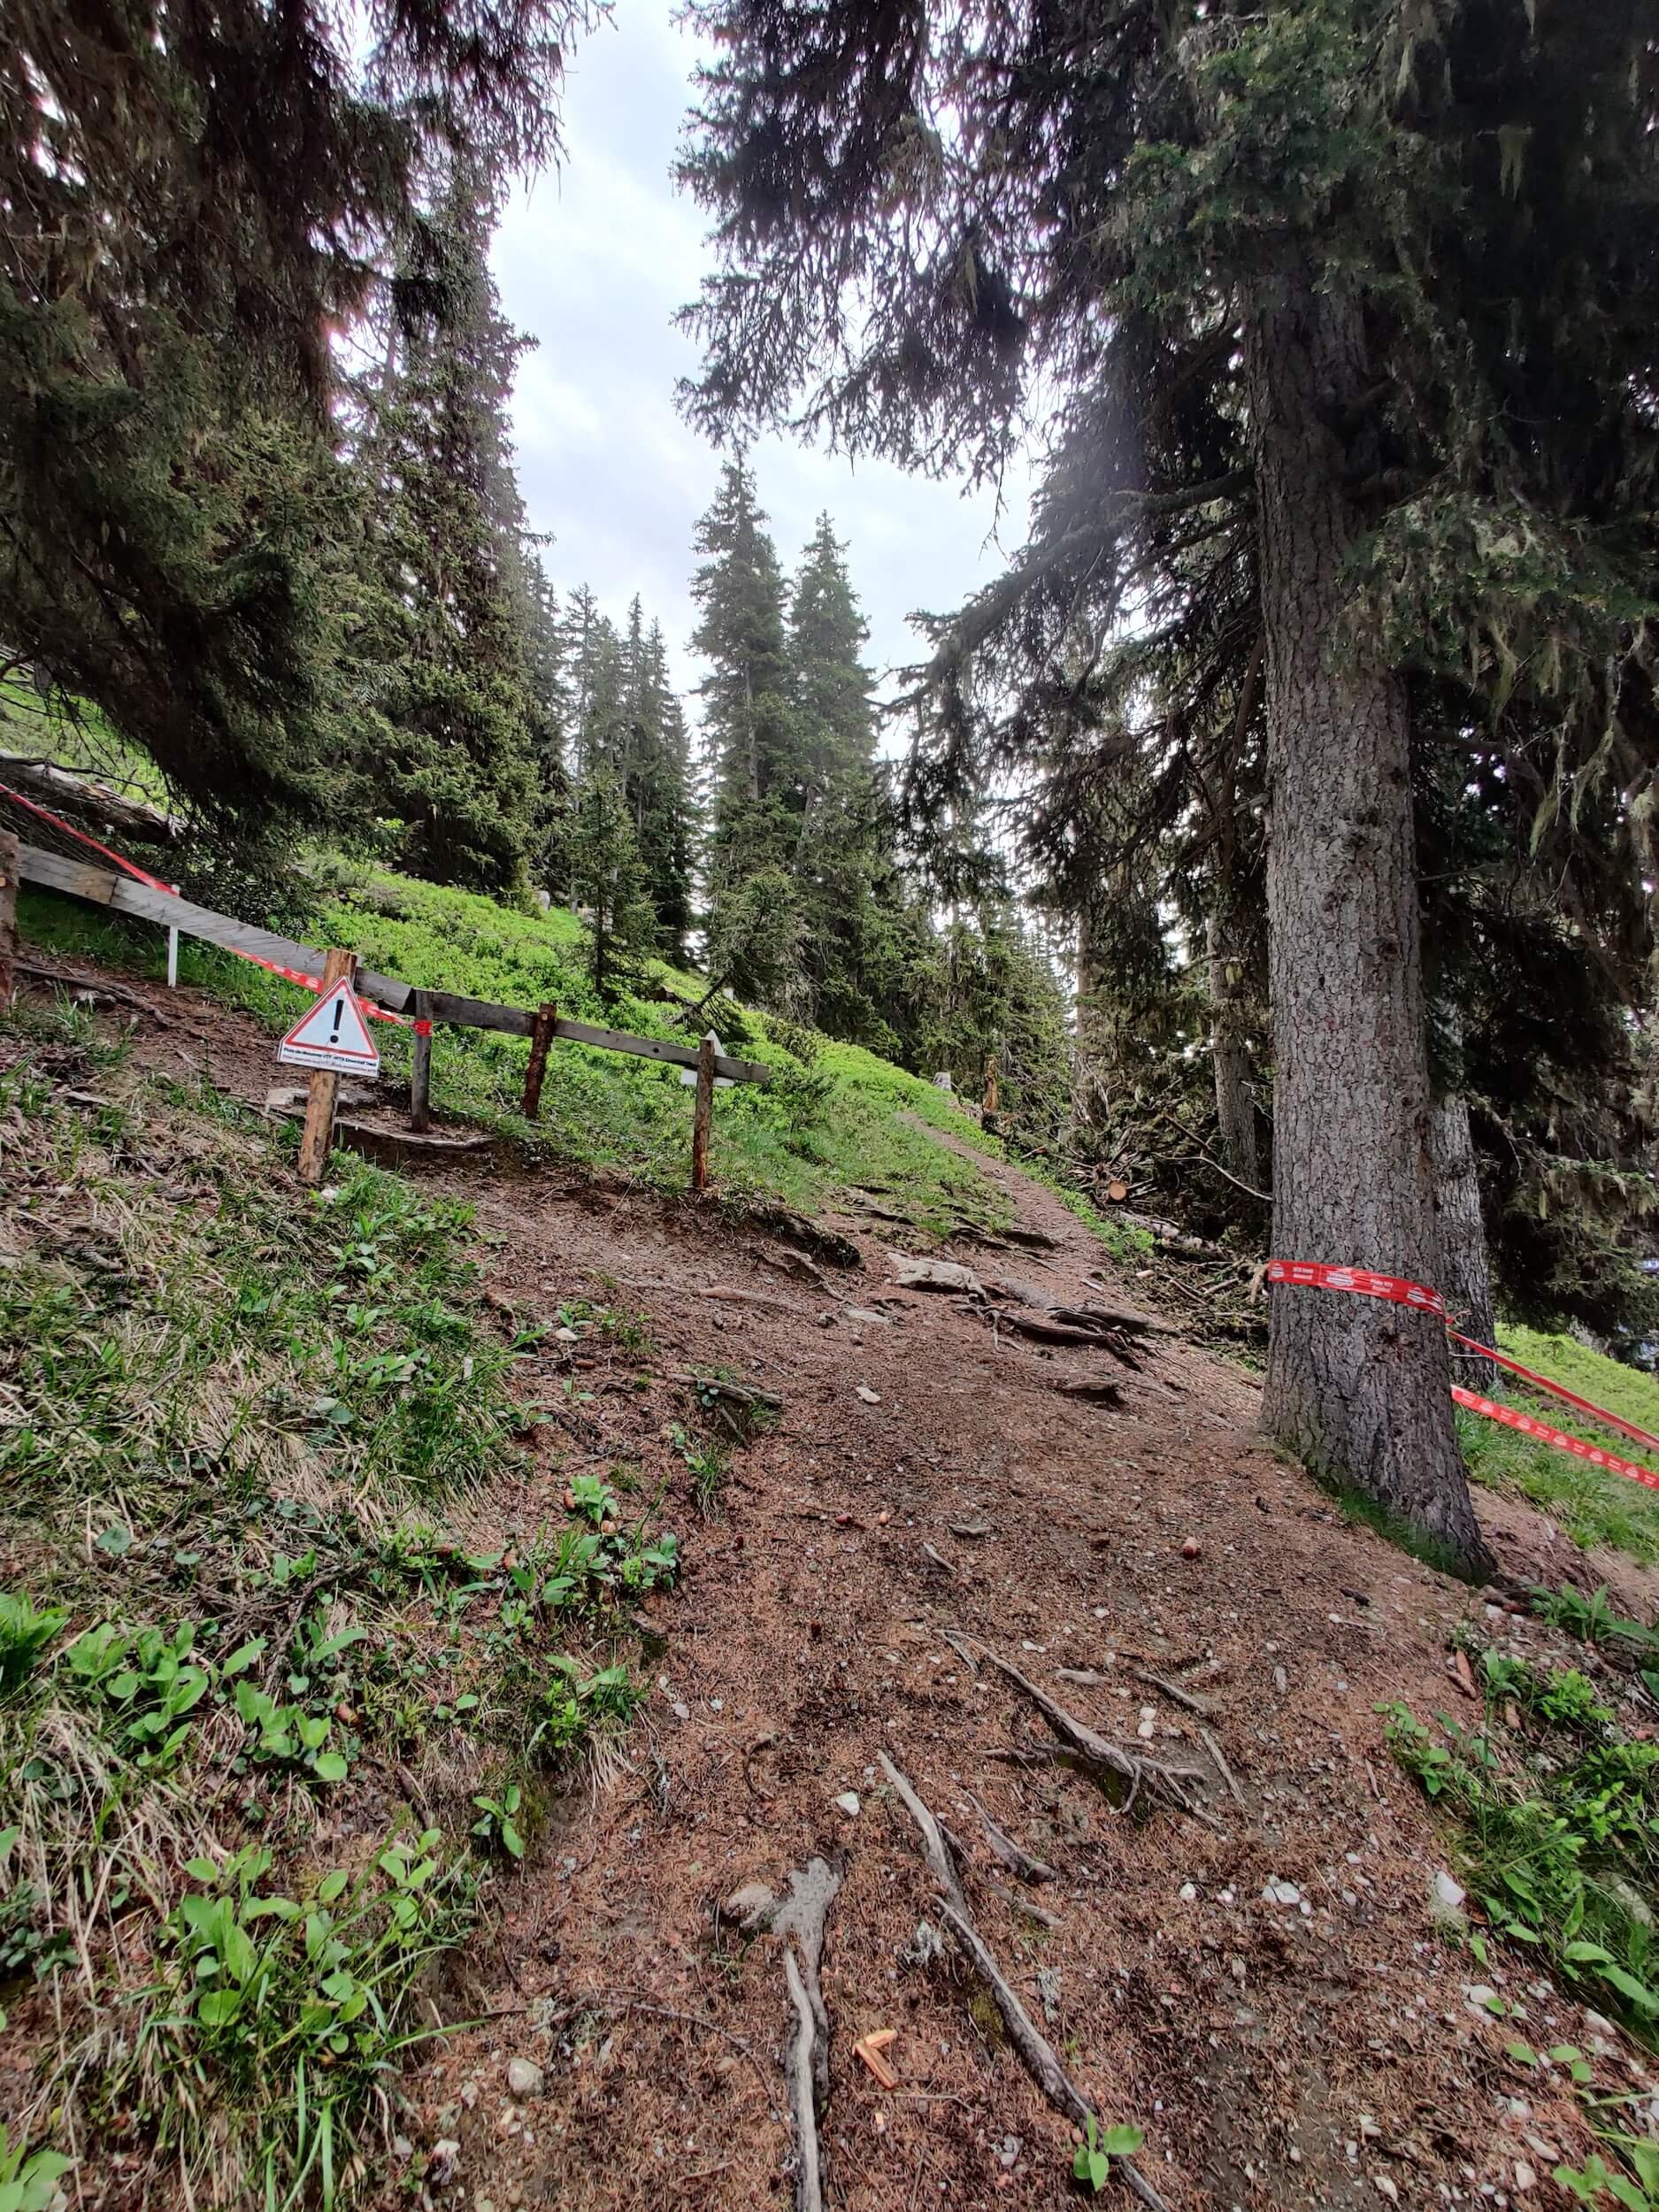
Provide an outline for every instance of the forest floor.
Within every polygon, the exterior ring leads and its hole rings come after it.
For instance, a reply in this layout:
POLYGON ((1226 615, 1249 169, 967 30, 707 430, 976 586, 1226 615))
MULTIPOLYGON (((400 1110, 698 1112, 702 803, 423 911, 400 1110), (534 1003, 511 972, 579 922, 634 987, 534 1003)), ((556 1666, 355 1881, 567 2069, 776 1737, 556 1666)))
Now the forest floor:
MULTIPOLYGON (((681 1200, 504 1157, 426 1170, 422 1180, 474 1206, 489 1299, 513 1323, 548 1323, 573 1298, 624 1304, 641 1320, 633 1346, 588 1339, 570 1360, 566 1412, 513 1476, 468 1503, 469 1528, 502 1544, 557 1514, 572 1468, 626 1462, 687 1493, 680 1379, 693 1369, 778 1395, 781 1414, 703 1482, 707 1517, 684 1524, 682 1583, 641 1603, 648 1692, 627 1737, 562 1802, 424 2000, 448 2033, 411 2055, 384 2199, 489 2212, 551 2203, 590 2212, 787 2204, 795 2191, 783 2053, 790 2016, 779 1939, 744 1933, 743 1914, 820 1854, 844 1877, 829 1912, 822 1979, 831 2041, 822 2147, 827 2204, 856 2212, 1072 2204, 1073 2130, 1035 2088, 941 1926, 916 1831, 879 1763, 888 1757, 964 1847, 964 1885, 979 1928, 1025 2007, 1103 2119, 1146 2130, 1139 2168, 1171 2208, 1565 2202, 1548 2175, 1590 2139, 1564 2075, 1522 2071, 1504 2047, 1517 2035, 1586 2047, 1605 2092, 1652 2093, 1648 2055, 1512 1950, 1478 1963, 1435 1924, 1431 1891, 1456 1847, 1386 1749, 1381 1707, 1473 1717, 1452 1658, 1458 1637, 1581 1665, 1617 1697, 1594 1652, 1395 1548, 1258 1441, 1253 1377, 1170 1332, 1146 1337, 1133 1370, 1103 1351, 1012 1336, 970 1298, 898 1287, 887 1224, 828 1215, 843 1263, 681 1200), (1050 1735, 993 1654, 1114 1742, 1202 1773, 1194 1816, 1142 1801, 1125 1816, 1074 1767, 1041 1755, 1050 1735), (996 1857, 979 1809, 1052 1874, 1025 1888, 996 1857), (1121 1386, 1120 1404, 1093 1406, 1059 1386, 1102 1379, 1121 1386), (886 2029, 889 2090, 854 2051, 886 2029)), ((1047 1187, 980 1158, 1012 1211, 1011 1249, 967 1240, 931 1249, 1071 1305, 1102 1296, 1156 1312, 1156 1278, 1127 1276, 1047 1187)), ((135 988, 175 1024, 136 1037, 137 1067, 191 1073, 257 1106, 277 1078, 267 1036, 203 997, 135 988)), ((1617 1555, 1588 1557, 1525 1503, 1477 1494, 1506 1586, 1609 1583, 1622 1609, 1652 1617, 1659 1578, 1617 1555)))

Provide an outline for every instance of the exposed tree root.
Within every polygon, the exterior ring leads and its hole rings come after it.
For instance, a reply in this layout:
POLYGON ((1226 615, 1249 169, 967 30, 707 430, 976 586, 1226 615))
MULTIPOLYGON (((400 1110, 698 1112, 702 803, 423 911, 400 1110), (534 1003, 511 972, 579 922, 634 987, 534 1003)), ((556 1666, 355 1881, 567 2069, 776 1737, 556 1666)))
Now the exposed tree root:
MULTIPOLYGON (((1101 2119, 1064 2070, 1056 2053, 1031 2019, 972 1919, 941 1826, 907 1778, 883 1753, 882 1768, 921 1832, 927 1863, 944 1893, 934 1901, 934 1909, 964 1955, 990 1991, 1019 2059, 1048 2101, 1077 2126, 1086 2128, 1092 2118, 1099 2127, 1101 2119)), ((1115 2162, 1132 2192, 1150 2212, 1170 2212, 1165 2201, 1127 2158, 1115 2162)))
POLYGON ((1030 1701, 1064 1744, 1090 1771, 1129 1786, 1125 1810, 1143 1788, 1153 1798, 1195 1817, 1207 1818, 1182 1785, 1210 1778, 1202 1769, 1171 1767, 1137 1755, 1109 1741, 1063 1708, 1011 1663, 987 1649, 984 1658, 1030 1701))
POLYGON ((803 1870, 790 1873, 791 1895, 772 1917, 772 1932, 783 1939, 786 1984, 794 2016, 794 2033, 787 2060, 789 2101, 796 2147, 795 2212, 822 2212, 823 2198, 818 2119, 829 2086, 828 2024, 819 1981, 819 1966, 828 1910, 842 1882, 841 1870, 815 1856, 803 1870))

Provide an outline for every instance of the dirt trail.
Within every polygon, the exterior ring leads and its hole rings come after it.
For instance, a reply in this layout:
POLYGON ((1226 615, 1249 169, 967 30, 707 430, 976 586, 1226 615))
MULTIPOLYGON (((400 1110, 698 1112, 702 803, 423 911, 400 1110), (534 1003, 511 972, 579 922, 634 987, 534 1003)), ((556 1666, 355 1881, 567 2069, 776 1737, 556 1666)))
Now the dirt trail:
MULTIPOLYGON (((933 1885, 877 1763, 886 1751, 966 1847, 965 1884, 980 1928, 1061 2058, 1106 2117, 1146 2127, 1142 2169, 1172 2208, 1489 2201, 1585 2140, 1570 2107, 1515 2105, 1502 2026, 1465 2001, 1474 1963, 1433 1935, 1427 1896, 1447 1847, 1383 1748, 1379 1705, 1404 1697, 1423 1715, 1455 1704, 1446 1640, 1461 1618, 1534 1646, 1541 1635, 1356 1526, 1252 1439, 1257 1393, 1248 1376, 1171 1336, 1156 1337, 1139 1374, 1088 1348, 1044 1348, 996 1330, 965 1300, 894 1289, 886 1247, 864 1217, 835 1218, 863 1264, 795 1279, 789 1248, 647 1194, 471 1166, 442 1178, 476 1202, 503 1303, 547 1318, 562 1298, 595 1295, 649 1316, 655 1353, 583 1356, 587 1449, 666 1478, 687 1562, 680 1592, 650 1602, 649 1690, 620 1764, 498 1893, 498 1921, 436 2001, 445 2019, 493 2017, 432 2047, 407 2078, 426 2152, 440 2138, 459 2144, 446 2207, 784 2207, 794 2195, 780 2057, 788 2015, 778 1943, 747 1939, 720 1903, 753 1882, 779 1892, 816 1851, 845 1868, 824 1959, 832 2081, 823 2133, 828 2203, 855 2212, 1071 2204, 1071 2131, 1036 2093, 955 1955, 927 1956, 933 1885), (1125 1818, 1069 1769, 998 1757, 1046 1740, 1040 1722, 987 1669, 975 1675, 946 1630, 995 1648, 1107 1736, 1183 1764, 1207 1765, 1201 1729, 1212 1730, 1247 1801, 1209 1792, 1214 1827, 1164 1811, 1125 1818), (696 1363, 782 1395, 781 1422, 736 1457, 718 1520, 698 1522, 667 1429, 687 1410, 672 1374, 696 1363), (1058 1877, 1028 1893, 1058 1924, 1029 1918, 987 1842, 973 1799, 1058 1877), (1125 1386, 1120 1409, 1060 1396, 1056 1384, 1104 1373, 1125 1386), (880 2091, 852 2047, 885 2027, 898 2091, 880 2091), (541 2094, 510 2098, 505 2069, 516 2058, 542 2069, 541 2094), (1140 1678, 1175 1679, 1205 1709, 1202 1718, 1140 1678)), ((1102 1248, 1048 1191, 1010 1169, 990 1167, 1034 1249, 949 1248, 968 1264, 1083 1303, 1102 1248)), ((1563 1578, 1575 1555, 1535 1514, 1481 1501, 1487 1532, 1516 1570, 1563 1578)), ((1499 1962, 1482 1977, 1519 2004, 1533 2040, 1586 2039, 1584 2011, 1499 1962)), ((268 1041, 214 1008, 211 1075, 250 1098, 273 1079, 268 1041)), ((568 1458, 556 1446, 503 1508, 505 1532, 555 1517, 568 1458)), ((203 1054, 183 1033, 142 1043, 158 1065, 203 1054)))

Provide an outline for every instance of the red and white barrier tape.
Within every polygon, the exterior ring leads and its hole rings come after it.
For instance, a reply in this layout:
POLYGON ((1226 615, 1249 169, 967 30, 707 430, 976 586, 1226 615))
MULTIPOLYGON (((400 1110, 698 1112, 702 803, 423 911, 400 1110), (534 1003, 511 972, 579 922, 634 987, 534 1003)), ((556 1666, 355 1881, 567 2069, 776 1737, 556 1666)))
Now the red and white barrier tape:
MULTIPOLYGON (((86 833, 1 782, 0 794, 50 825, 102 855, 130 877, 166 895, 179 897, 178 887, 160 880, 86 833)), ((276 963, 239 948, 226 948, 244 960, 314 994, 323 989, 322 979, 276 963)), ((408 1028, 417 1034, 431 1036, 433 1022, 404 1016, 360 998, 358 1002, 370 1018, 390 1025, 408 1028)))
MULTIPOLYGON (((1265 1271, 1268 1283, 1352 1292, 1388 1300, 1444 1318, 1445 1302, 1441 1294, 1422 1284, 1364 1270, 1320 1263, 1271 1260, 1265 1271)), ((1659 1491, 1659 1472, 1629 1461, 1485 1396, 1453 1384, 1450 1394, 1456 1403, 1534 1439, 1659 1491)), ((1463 1335, 1448 1324, 1448 1333, 1460 1344, 1520 1376, 1531 1385, 1570 1404, 1585 1416, 1659 1452, 1659 1439, 1529 1369, 1499 1351, 1463 1335)))

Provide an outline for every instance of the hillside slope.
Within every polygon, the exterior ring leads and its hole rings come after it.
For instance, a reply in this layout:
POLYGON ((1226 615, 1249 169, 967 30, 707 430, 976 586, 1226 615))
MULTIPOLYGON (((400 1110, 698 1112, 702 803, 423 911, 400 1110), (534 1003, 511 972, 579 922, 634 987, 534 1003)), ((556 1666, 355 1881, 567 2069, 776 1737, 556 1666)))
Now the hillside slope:
MULTIPOLYGON (((652 962, 634 991, 603 1002, 590 987, 580 961, 581 926, 567 910, 523 913, 489 899, 328 859, 318 864, 323 891, 311 930, 358 952, 365 964, 417 984, 531 1008, 550 1001, 571 1018, 685 1042, 712 1020, 728 1048, 774 1068, 772 1086, 721 1092, 718 1110, 718 1176, 728 1196, 767 1195, 809 1211, 856 1188, 936 1230, 964 1218, 994 1225, 999 1202, 976 1164, 1002 1151, 946 1093, 866 1051, 718 1000, 701 1022, 689 1015, 703 989, 699 979, 652 962), (958 1137, 966 1149, 956 1156, 931 1143, 918 1122, 958 1137)), ((620 1167, 643 1183, 672 1190, 684 1183, 690 1110, 676 1069, 560 1043, 550 1057, 539 1125, 527 1125, 518 1113, 527 1048, 524 1041, 477 1032, 441 1029, 434 1043, 434 1102, 439 1112, 495 1129, 569 1164, 620 1167)), ((62 956, 95 957, 151 978, 163 973, 161 934, 151 926, 115 922, 76 901, 26 889, 19 910, 25 935, 62 956)), ((213 948, 186 941, 181 978, 255 1015, 275 1034, 305 1002, 297 987, 213 948)), ((378 1033, 388 1096, 408 1081, 408 1036, 389 1028, 378 1033)))
MULTIPOLYGON (((65 1652, 101 1618, 196 1629, 219 1674, 173 1770, 128 1786, 119 1899, 102 1892, 36 1996, 12 1990, 3 2102, 35 2139, 60 2104, 81 2203, 173 2203, 181 2114, 134 1995, 202 1957, 180 1893, 289 1900, 314 1914, 331 1869, 351 1886, 350 1986, 388 1963, 387 2033, 317 2038, 307 2111, 340 2090, 339 2188, 351 2186, 344 2086, 371 2081, 360 2189, 391 2204, 721 2207, 789 2201, 792 2137, 780 2062, 789 2016, 778 1942, 741 1923, 818 1852, 841 1870, 823 1971, 830 2045, 824 2146, 831 2201, 868 2212, 924 2202, 1052 2208, 1074 2200, 1072 2133, 1018 2066, 993 2007, 953 1953, 884 1753, 958 1838, 969 1908, 1025 2008, 1104 2119, 1146 2129, 1140 2169, 1170 2207, 1465 2202, 1591 2154, 1571 2076, 1515 2049, 1573 2045, 1597 2093, 1653 2093, 1646 2052, 1605 2022, 1606 1985, 1493 1943, 1483 1962, 1435 1933, 1430 1882, 1467 1847, 1393 1764, 1380 1708, 1463 1717, 1452 1651, 1581 1667, 1635 1727, 1643 1694, 1599 1657, 1401 1554, 1255 1444, 1250 1379, 1165 1333, 1130 1355, 1027 1338, 972 1301, 899 1287, 888 1248, 926 1237, 829 1205, 824 1220, 857 1255, 828 1263, 682 1198, 527 1157, 411 1179, 339 1164, 320 1201, 288 1181, 283 1134, 251 1113, 271 1075, 269 1026, 206 997, 136 988, 157 1010, 121 1052, 41 1008, 5 1043, 7 1178, 28 1217, 8 1281, 52 1302, 10 1334, 7 1580, 58 1609, 25 1703, 37 1759, 106 1744, 140 1694, 90 1693, 65 1652), (1130 1753, 1193 1770, 1188 1811, 1142 1791, 1129 1812, 1075 1769, 998 1660, 1130 1753), (271 1694, 326 1721, 346 1777, 244 1749, 231 1664, 247 1621, 271 1694), (193 1389, 156 1394, 191 1300, 225 1319, 180 1369, 193 1389), (585 1535, 615 1548, 574 1607, 548 1594, 585 1535), (374 1952, 411 1881, 419 1941, 374 1952), (890 2027, 886 2089, 853 2045, 890 2027)), ((1102 1298, 1099 1240, 1029 1177, 944 1147, 1024 1250, 956 1242, 955 1257, 1064 1304, 1102 1298)), ((296 2143, 292 2055, 236 2033, 173 2028, 210 2163, 231 2112, 265 2113, 280 2202, 317 2124, 296 2143), (288 2091, 275 2121, 235 2069, 288 2091)), ((1520 1578, 1584 1573, 1571 1546, 1525 1508, 1483 1499, 1487 1533, 1520 1578)), ((38 1796, 28 1872, 50 1882, 79 1833, 38 1796)), ((1644 1578, 1613 1569, 1624 1609, 1652 1609, 1644 1578)))

